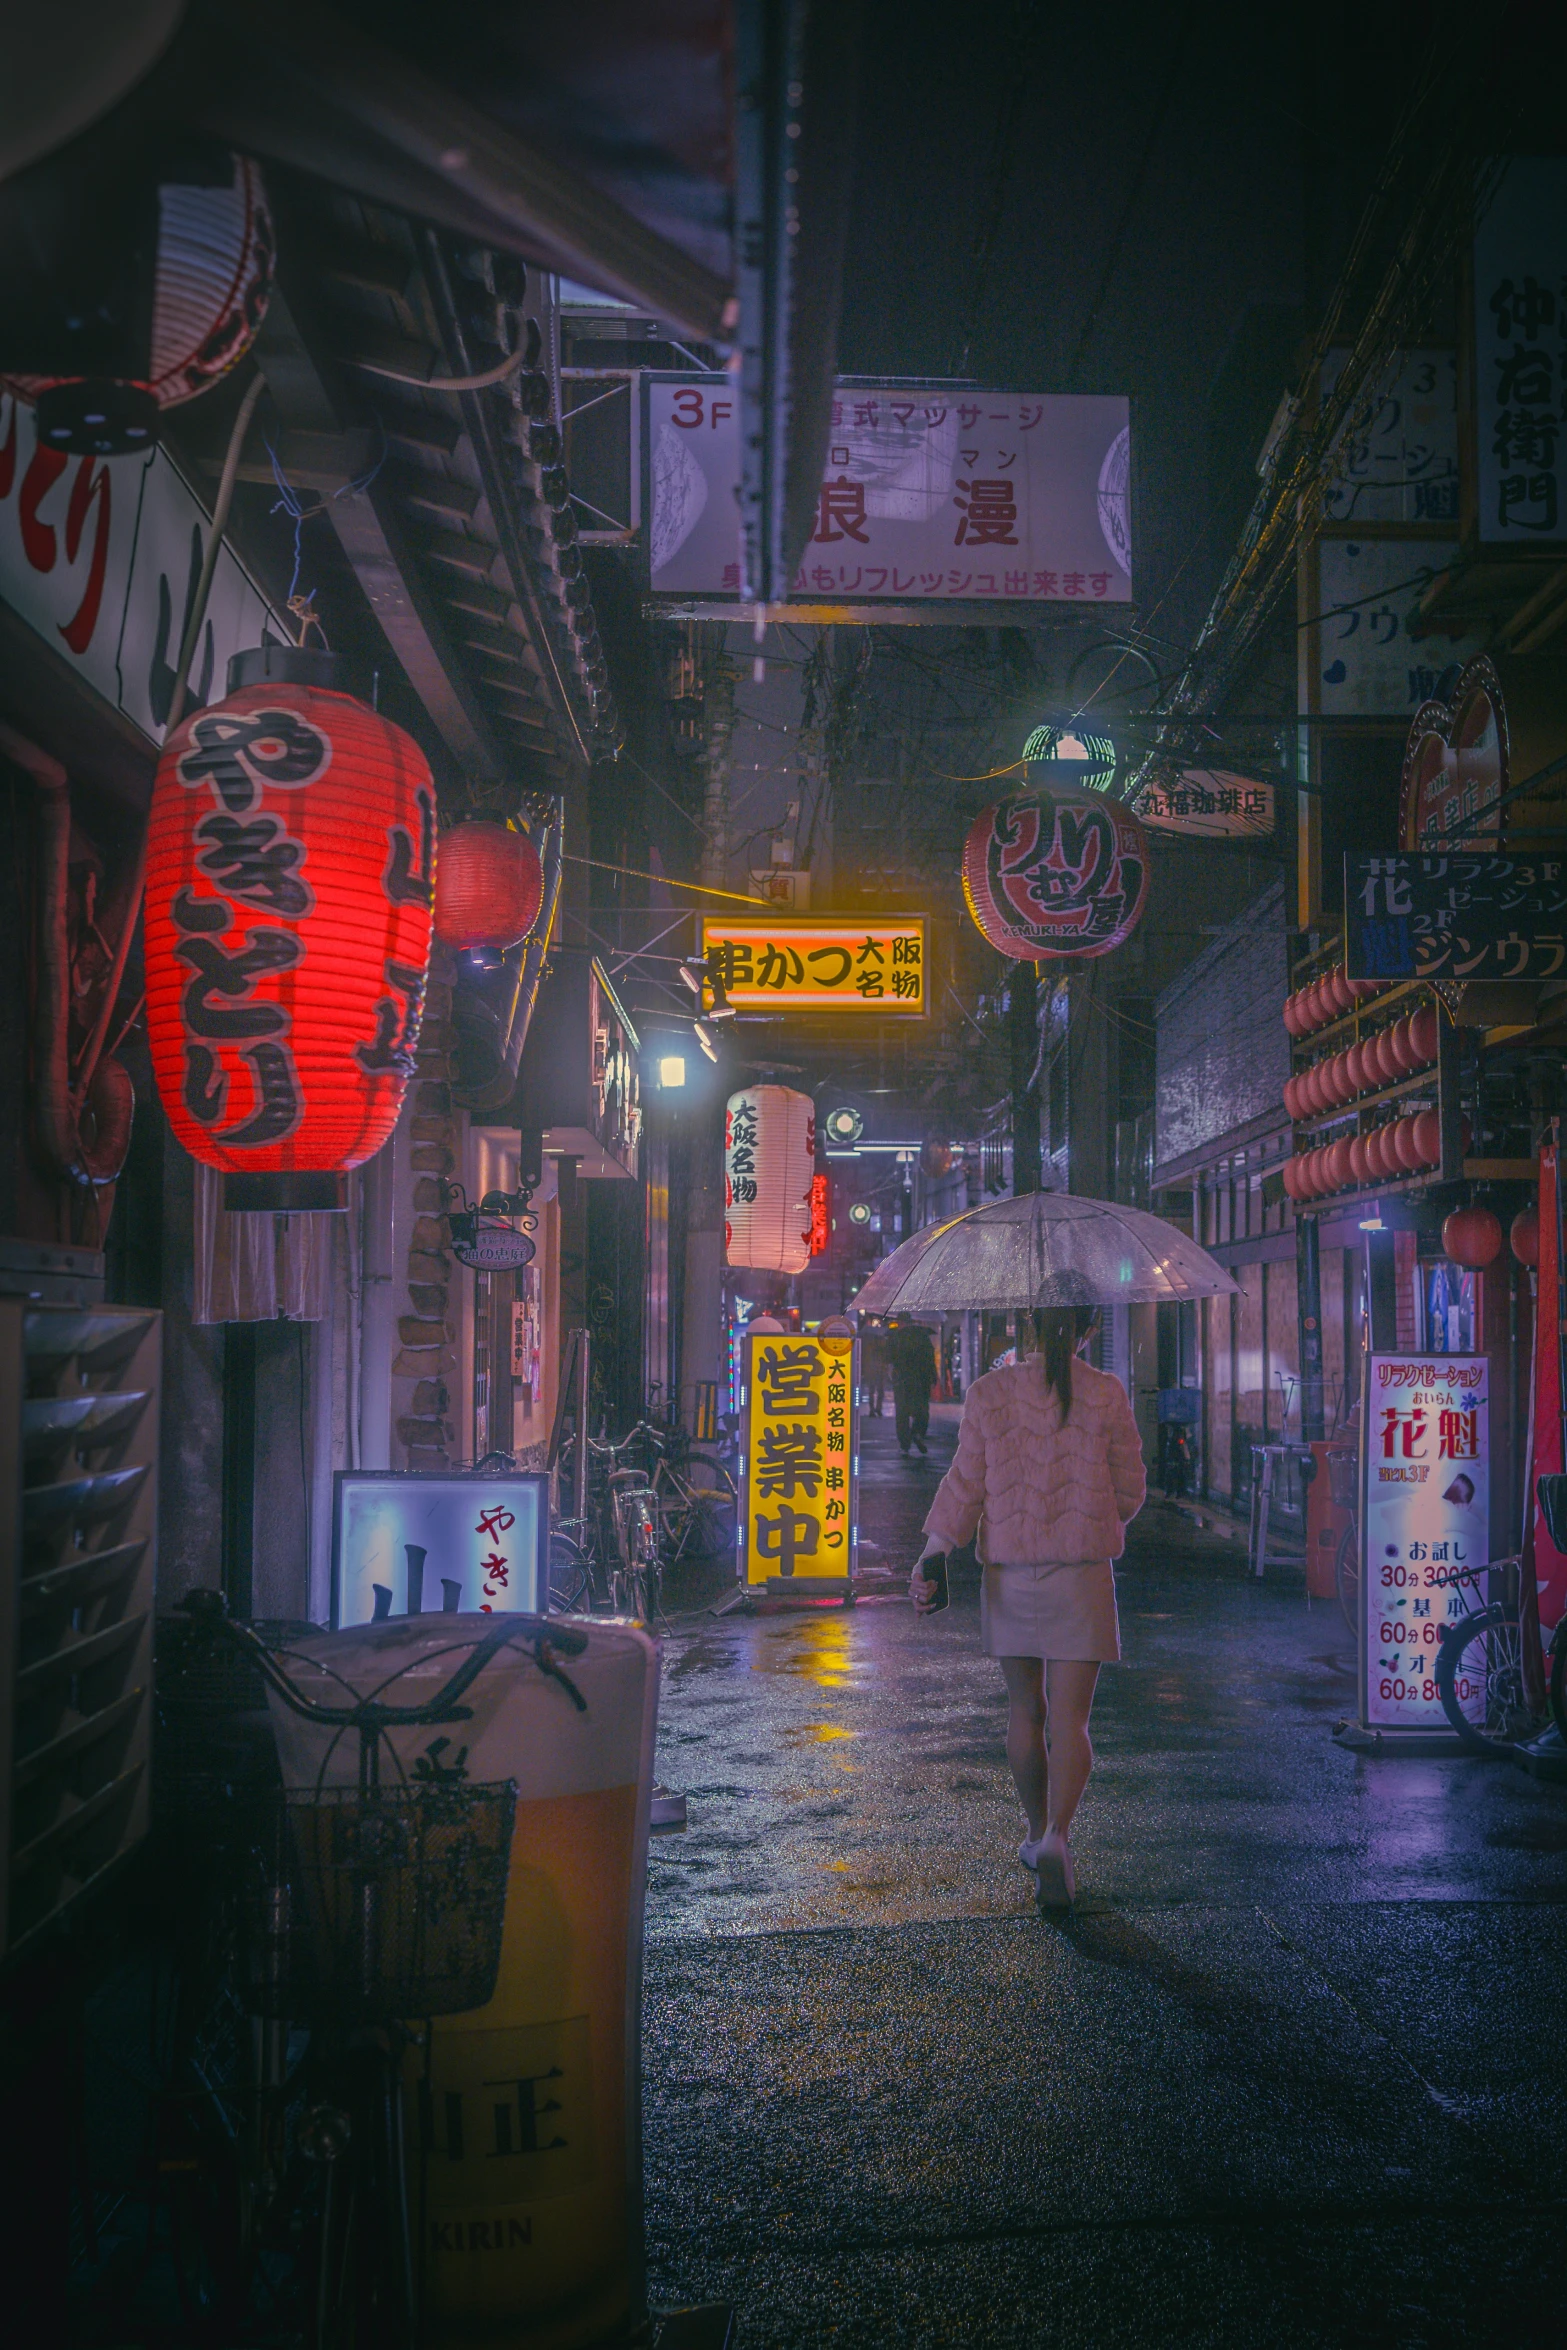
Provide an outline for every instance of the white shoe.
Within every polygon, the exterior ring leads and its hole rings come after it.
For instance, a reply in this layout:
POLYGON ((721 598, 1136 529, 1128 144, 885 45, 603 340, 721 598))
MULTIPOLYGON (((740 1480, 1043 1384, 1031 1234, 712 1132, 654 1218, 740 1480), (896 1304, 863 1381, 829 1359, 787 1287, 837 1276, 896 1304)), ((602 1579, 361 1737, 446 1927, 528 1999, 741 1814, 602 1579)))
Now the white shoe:
POLYGON ((1031 1874, 1036 1870, 1041 1839, 1030 1839, 1025 1837, 1017 1849, 1018 1860, 1023 1868, 1031 1874))
POLYGON ((1035 1856, 1032 1863, 1037 1877, 1039 1906, 1042 1911, 1070 1910, 1075 1899, 1075 1873, 1069 1847, 1064 1836, 1047 1831, 1032 1848, 1035 1856))

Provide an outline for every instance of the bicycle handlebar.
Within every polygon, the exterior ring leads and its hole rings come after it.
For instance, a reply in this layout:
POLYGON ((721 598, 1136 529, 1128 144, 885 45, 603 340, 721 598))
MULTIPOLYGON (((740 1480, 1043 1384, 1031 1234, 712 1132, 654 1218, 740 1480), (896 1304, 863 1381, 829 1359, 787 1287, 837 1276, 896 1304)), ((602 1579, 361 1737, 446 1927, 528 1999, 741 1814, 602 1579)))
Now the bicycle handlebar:
POLYGON ((555 1660, 555 1651, 575 1657, 587 1649, 587 1636, 562 1625, 547 1629, 544 1617, 521 1615, 506 1617, 485 1634, 434 1697, 417 1706, 389 1705, 372 1696, 347 1707, 328 1706, 302 1695, 272 1653, 249 1627, 230 1618, 221 1592, 200 1589, 186 1594, 179 1606, 210 1632, 224 1636, 252 1662, 267 1684, 291 1710, 303 1718, 333 1728, 377 1733, 391 1728, 433 1726, 472 1719, 472 1709, 457 1702, 502 1648, 516 1641, 530 1641, 534 1661, 542 1673, 564 1685, 578 1711, 586 1711, 586 1701, 555 1660))

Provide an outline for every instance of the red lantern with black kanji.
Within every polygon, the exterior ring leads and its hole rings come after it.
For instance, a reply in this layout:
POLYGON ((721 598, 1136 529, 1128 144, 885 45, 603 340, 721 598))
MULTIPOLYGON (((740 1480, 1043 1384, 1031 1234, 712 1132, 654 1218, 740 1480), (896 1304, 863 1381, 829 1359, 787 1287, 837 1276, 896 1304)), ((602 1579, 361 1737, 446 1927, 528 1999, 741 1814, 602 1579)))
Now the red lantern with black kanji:
POLYGON ((984 810, 970 829, 963 856, 963 887, 970 914, 990 944, 1015 959, 1091 958, 1110 953, 1130 936, 1143 914, 1149 879, 1148 841, 1141 825, 1127 809, 1096 792, 1064 789, 1015 795, 984 810))
POLYGON ((542 903, 543 873, 537 850, 528 836, 493 820, 476 820, 455 825, 442 835, 434 907, 434 934, 441 944, 462 952, 482 948, 505 950, 522 940, 534 926, 542 903))
POLYGON ((333 656, 269 644, 230 663, 228 699, 183 721, 163 747, 149 822, 145 930, 148 1031, 159 1094, 175 1136, 196 1159, 225 1172, 228 1207, 285 1210, 342 1205, 345 1173, 375 1155, 393 1131, 413 1064, 431 950, 436 800, 425 756, 407 734, 337 687, 333 656))

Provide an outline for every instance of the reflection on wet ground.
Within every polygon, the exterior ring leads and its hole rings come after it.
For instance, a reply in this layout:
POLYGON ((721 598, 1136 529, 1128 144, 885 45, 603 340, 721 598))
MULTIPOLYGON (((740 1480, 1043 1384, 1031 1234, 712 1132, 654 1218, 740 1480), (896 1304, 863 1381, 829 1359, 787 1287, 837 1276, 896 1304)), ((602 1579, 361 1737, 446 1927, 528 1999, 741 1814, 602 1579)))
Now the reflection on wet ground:
MULTIPOLYGON (((977 1575, 957 1573, 951 1613, 922 1623, 895 1597, 841 1609, 699 1619, 669 1634, 659 1770, 689 1795, 690 1831, 654 1845, 648 1909, 647 2142, 650 2228, 661 2295, 736 2299, 741 2350, 754 2345, 1217 2342, 1555 2343, 1559 2301, 1545 2287, 1567 2176, 1556 2113, 1566 2084, 1556 2011, 1567 1938, 1567 1794, 1484 1762, 1355 1760, 1329 1737, 1353 1704, 1353 1652, 1336 1613, 1281 1581, 1249 1582, 1234 1555, 1196 1548, 1189 1522, 1155 1507, 1136 1531, 1120 1580, 1125 1663, 1104 1673, 1095 1720, 1098 1765, 1075 1835, 1082 1899, 1069 1926, 1042 1926, 1014 1852, 1020 1825, 1004 1759, 1000 1675, 978 1652, 977 1575), (1155 2298, 1124 2291, 1130 2228, 1162 2280, 1155 2298), (1436 2226, 1446 2258, 1409 2266, 1409 2230, 1436 2226), (1048 2304, 1037 2297, 1043 2229, 1050 2241, 1048 2304)), ((883 1423, 865 1431, 862 1524, 890 1563, 906 1564, 952 1438, 938 1423, 929 1465, 901 1462, 883 1423)))

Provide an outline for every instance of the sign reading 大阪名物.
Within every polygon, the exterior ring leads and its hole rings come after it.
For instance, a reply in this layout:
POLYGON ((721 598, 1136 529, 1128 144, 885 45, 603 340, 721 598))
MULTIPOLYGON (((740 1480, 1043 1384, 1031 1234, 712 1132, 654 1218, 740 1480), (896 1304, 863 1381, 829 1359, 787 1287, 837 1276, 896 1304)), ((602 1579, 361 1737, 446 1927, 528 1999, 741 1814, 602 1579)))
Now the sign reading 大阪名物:
POLYGON ((706 915, 701 918, 701 952, 722 982, 729 1005, 741 1012, 922 1016, 928 1011, 925 918, 920 916, 793 917, 759 911, 757 916, 706 915))
POLYGON ((1372 855, 1349 851, 1344 860, 1346 969, 1350 979, 1546 980, 1567 968, 1567 857, 1472 853, 1372 855))
MULTIPOLYGON (((1442 1630, 1455 1618, 1484 1605, 1489 1532, 1488 1443, 1488 1364, 1485 1356, 1373 1356, 1368 1359, 1364 1410, 1362 1599, 1361 1612, 1362 1725, 1368 1728, 1416 1730, 1447 1726, 1434 1678, 1442 1630)), ((1459 1684, 1456 1692, 1466 1712, 1480 1713, 1485 1692, 1459 1684)))

